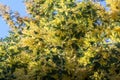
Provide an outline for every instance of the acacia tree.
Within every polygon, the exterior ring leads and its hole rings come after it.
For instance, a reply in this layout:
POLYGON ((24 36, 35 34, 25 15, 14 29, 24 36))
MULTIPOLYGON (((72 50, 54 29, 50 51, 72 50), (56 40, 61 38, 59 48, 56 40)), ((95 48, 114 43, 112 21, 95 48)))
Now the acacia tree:
POLYGON ((1 11, 1 15, 10 26, 11 30, 10 36, 1 41, 0 46, 0 66, 0 80, 57 80, 111 80, 115 80, 120 79, 120 74, 119 70, 120 66, 120 37, 119 32, 120 34, 119 19, 119 3, 114 3, 115 5, 111 4, 111 0, 107 0, 110 10, 108 12, 105 8, 99 4, 92 2, 88 0, 84 1, 74 0, 25 0, 25 4, 30 17, 22 17, 16 12, 11 12, 6 6, 2 5, 1 11))

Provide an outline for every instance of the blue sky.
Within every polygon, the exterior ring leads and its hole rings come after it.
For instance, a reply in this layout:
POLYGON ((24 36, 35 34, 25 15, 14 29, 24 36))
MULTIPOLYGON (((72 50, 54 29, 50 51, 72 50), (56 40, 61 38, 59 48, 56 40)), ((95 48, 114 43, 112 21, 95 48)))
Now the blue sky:
MULTIPOLYGON (((19 12, 21 16, 26 16, 27 15, 26 12, 25 7, 23 1, 24 0, 0 0, 0 3, 4 4, 10 7, 12 11, 18 11, 19 12)), ((4 38, 4 37, 8 36, 9 27, 4 20, 0 17, 0 38, 4 38)))
MULTIPOLYGON (((24 0, 0 0, 0 3, 4 4, 10 7, 12 11, 18 11, 19 12, 21 16, 27 16, 25 7, 23 1, 24 0)), ((4 37, 8 36, 9 27, 4 20, 0 17, 0 38, 6 38, 4 37)), ((105 5, 105 2, 102 2, 102 5, 105 5)))

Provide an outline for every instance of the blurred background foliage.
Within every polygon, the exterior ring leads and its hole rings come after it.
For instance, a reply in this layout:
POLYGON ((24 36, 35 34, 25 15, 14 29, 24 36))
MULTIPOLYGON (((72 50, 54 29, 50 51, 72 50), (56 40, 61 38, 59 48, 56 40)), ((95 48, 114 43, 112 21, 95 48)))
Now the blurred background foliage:
POLYGON ((107 10, 102 6, 98 3, 90 0, 82 0, 84 1, 78 0, 25 0, 24 2, 26 6, 27 11, 29 15, 28 17, 21 17, 18 12, 12 12, 6 5, 0 4, 1 9, 0 10, 0 14, 3 18, 9 25, 11 29, 10 33, 9 31, 10 36, 0 40, 0 80, 119 80, 120 78, 120 22, 119 24, 120 16, 120 7, 119 9, 120 2, 119 0, 113 1, 115 0, 106 0, 109 10, 107 10))

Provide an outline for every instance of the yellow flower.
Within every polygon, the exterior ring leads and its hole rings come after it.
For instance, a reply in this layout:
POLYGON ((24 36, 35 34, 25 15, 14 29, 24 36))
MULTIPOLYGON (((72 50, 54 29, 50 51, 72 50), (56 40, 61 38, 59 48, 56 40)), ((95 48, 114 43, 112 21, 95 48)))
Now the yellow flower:
POLYGON ((86 65, 90 63, 89 58, 85 56, 85 57, 80 58, 78 62, 82 65, 86 66, 86 65))
POLYGON ((115 27, 114 30, 118 32, 120 32, 120 27, 118 26, 119 27, 115 27))
POLYGON ((27 68, 31 69, 35 67, 36 65, 37 67, 37 63, 35 62, 29 62, 29 67, 27 68))
POLYGON ((11 46, 10 45, 9 50, 14 50, 14 52, 18 52, 19 51, 17 47, 18 46, 11 46))
POLYGON ((57 48, 53 48, 52 50, 55 54, 57 52, 57 48))

